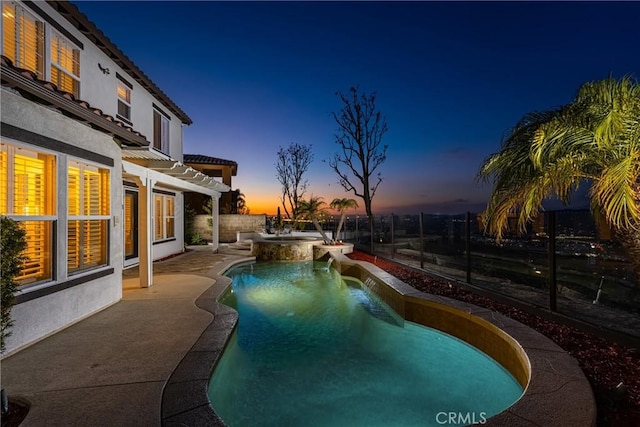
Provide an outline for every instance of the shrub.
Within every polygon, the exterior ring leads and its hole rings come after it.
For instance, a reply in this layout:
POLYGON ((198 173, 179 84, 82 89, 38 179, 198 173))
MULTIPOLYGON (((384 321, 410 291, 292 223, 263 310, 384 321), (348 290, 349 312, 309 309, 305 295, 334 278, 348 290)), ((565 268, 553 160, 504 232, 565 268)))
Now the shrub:
POLYGON ((195 233, 191 235, 189 240, 191 245, 204 245, 207 243, 206 242, 199 233, 195 233))
POLYGON ((11 334, 10 329, 13 323, 10 316, 11 309, 15 301, 15 294, 18 288, 15 277, 19 275, 26 258, 24 251, 27 246, 25 230, 19 227, 18 223, 6 217, 0 217, 0 270, 1 300, 0 309, 1 313, 0 326, 0 352, 5 351, 5 339, 11 334))

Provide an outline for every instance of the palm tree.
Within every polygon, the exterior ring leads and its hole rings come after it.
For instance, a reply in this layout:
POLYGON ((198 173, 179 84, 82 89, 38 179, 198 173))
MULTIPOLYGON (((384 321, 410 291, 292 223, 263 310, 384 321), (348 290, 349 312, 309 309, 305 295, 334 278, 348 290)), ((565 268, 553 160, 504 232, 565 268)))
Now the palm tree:
POLYGON ((330 204, 330 208, 334 209, 339 211, 341 215, 339 223, 336 232, 336 238, 338 238, 346 217, 346 210, 349 209, 359 208, 356 200, 349 198, 334 198, 330 204))
POLYGON ((325 244, 329 244, 331 240, 322 228, 319 221, 319 217, 325 214, 324 201, 322 201, 322 197, 317 197, 311 196, 309 200, 301 200, 298 204, 298 214, 303 219, 310 219, 322 236, 324 240, 325 244))
POLYGON ((486 229, 500 239, 507 227, 509 215, 516 212, 518 217, 518 227, 521 232, 537 213, 544 199, 554 195, 566 204, 580 183, 585 182, 590 185, 590 208, 598 224, 609 226, 616 232, 626 250, 637 277, 640 278, 640 84, 629 76, 618 80, 610 77, 603 80, 586 83, 580 87, 572 103, 550 111, 529 113, 523 117, 502 141, 501 150, 484 160, 478 173, 478 180, 493 182, 494 188, 483 216, 486 229))
POLYGON ((239 190, 241 189, 236 189, 237 195, 236 204, 237 210, 237 214, 244 215, 248 215, 250 214, 250 210, 246 203, 245 195, 239 190))

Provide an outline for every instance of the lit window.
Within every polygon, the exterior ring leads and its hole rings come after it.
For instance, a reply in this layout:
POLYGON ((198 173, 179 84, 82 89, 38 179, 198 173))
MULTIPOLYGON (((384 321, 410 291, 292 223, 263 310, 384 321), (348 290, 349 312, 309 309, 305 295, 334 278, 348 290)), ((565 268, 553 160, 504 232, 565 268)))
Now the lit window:
POLYGON ((52 235, 53 225, 56 220, 55 180, 55 156, 26 149, 3 142, 0 145, 0 213, 20 222, 21 227, 26 230, 27 246, 26 252, 27 260, 20 275, 16 279, 22 285, 52 279, 52 235))
POLYGON ((68 234, 67 238, 68 246, 67 266, 70 273, 81 271, 107 264, 108 260, 108 246, 110 190, 110 177, 109 170, 70 160, 68 171, 68 234))
POLYGON ((3 143, 0 152, 0 213, 4 215, 8 213, 8 155, 5 149, 5 145, 3 143))
POLYGON ((163 220, 164 216, 163 201, 163 196, 157 195, 154 197, 155 213, 155 221, 154 227, 155 231, 154 234, 155 240, 160 240, 164 239, 164 235, 163 220))
POLYGON ((75 98, 79 97, 80 59, 80 51, 62 36, 52 31, 51 42, 51 81, 56 84, 59 89, 74 94, 75 98))
POLYGON ((166 204, 165 215, 165 234, 167 238, 175 237, 175 206, 174 208, 175 201, 175 197, 166 197, 165 200, 166 204))
POLYGON ((131 120, 131 89, 122 82, 118 81, 117 91, 118 99, 117 113, 118 117, 126 119, 127 121, 131 120))
POLYGON ((42 22, 37 20, 35 16, 14 2, 2 2, 3 26, 3 34, 2 53, 13 61, 14 65, 18 67, 30 70, 36 73, 39 79, 44 79, 44 27, 42 22))
POLYGON ((154 240, 158 241, 173 238, 175 237, 175 196, 155 194, 154 197, 154 240))
POLYGON ((157 110, 154 110, 153 113, 153 146, 164 153, 169 154, 169 119, 163 114, 157 110))

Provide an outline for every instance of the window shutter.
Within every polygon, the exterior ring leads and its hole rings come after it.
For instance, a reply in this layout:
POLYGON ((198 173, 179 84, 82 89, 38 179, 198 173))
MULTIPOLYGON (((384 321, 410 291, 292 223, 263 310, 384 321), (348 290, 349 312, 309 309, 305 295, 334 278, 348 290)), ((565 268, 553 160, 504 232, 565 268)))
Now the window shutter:
POLYGON ((81 197, 80 174, 80 168, 70 167, 68 169, 68 187, 67 191, 68 197, 68 211, 69 215, 76 216, 81 214, 80 201, 81 197))
POLYGON ((68 222, 67 248, 67 267, 70 272, 76 270, 80 267, 80 220, 73 220, 68 222))
POLYGON ((100 215, 100 185, 99 174, 95 171, 89 170, 85 168, 84 173, 84 215, 90 216, 91 215, 100 215))
POLYGON ((163 226, 164 215, 163 208, 163 201, 162 196, 157 196, 156 194, 155 199, 155 236, 156 240, 164 239, 163 226))
POLYGON ((100 179, 100 215, 110 215, 110 176, 109 171, 104 169, 99 169, 100 179))
POLYGON ((106 245, 106 221, 96 220, 87 220, 82 222, 84 223, 84 244, 83 251, 84 257, 83 261, 84 267, 93 267, 101 264, 105 262, 106 258, 104 250, 106 245))
POLYGON ((17 48, 18 58, 17 62, 20 67, 28 69, 35 72, 40 79, 44 79, 44 32, 43 23, 39 21, 32 15, 23 9, 17 6, 16 13, 18 20, 17 48))
POLYGON ((4 144, 3 144, 0 151, 0 214, 4 215, 8 214, 8 155, 5 148, 4 144))
POLYGON ((69 220, 68 225, 68 266, 69 272, 79 271, 106 264, 108 260, 108 245, 109 221, 106 217, 110 210, 110 177, 109 170, 77 162, 70 162, 68 173, 69 220))
POLYGON ((28 260, 23 264, 23 268, 20 275, 16 279, 22 282, 31 282, 45 279, 50 277, 51 262, 50 258, 51 254, 51 222, 47 221, 21 221, 20 224, 26 232, 27 242, 27 247, 25 254, 28 260))
POLYGON ((8 144, 3 141, 0 147, 0 214, 18 216, 19 225, 26 231, 27 246, 25 253, 27 259, 20 274, 16 279, 21 284, 25 284, 50 279, 52 275, 51 259, 52 255, 52 227, 56 216, 55 189, 56 164, 55 156, 38 152, 8 144))
POLYGON ((166 197, 166 236, 164 236, 168 238, 175 237, 175 220, 174 197, 166 197))
POLYGON ((29 155, 24 155, 16 154, 14 158, 14 206, 13 213, 17 215, 46 215, 51 212, 47 212, 46 193, 46 187, 44 184, 45 168, 45 164, 44 160, 29 155))
POLYGON ((79 49, 75 48, 70 42, 60 35, 56 33, 52 33, 51 40, 51 79, 58 87, 61 90, 72 93, 77 97, 79 96, 79 81, 77 80, 80 76, 80 56, 79 49))
POLYGON ((2 2, 3 28, 3 54, 12 60, 17 66, 16 49, 16 19, 15 15, 16 11, 14 6, 9 2, 2 2))

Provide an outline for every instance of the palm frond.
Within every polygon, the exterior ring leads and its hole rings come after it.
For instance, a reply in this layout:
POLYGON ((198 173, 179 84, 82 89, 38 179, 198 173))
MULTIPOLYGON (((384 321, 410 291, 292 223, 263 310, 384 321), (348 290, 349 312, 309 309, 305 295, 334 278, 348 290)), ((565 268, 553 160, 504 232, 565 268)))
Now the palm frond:
POLYGON ((612 226, 623 229, 635 227, 640 220, 640 213, 638 205, 638 180, 640 176, 640 153, 636 151, 618 159, 618 162, 613 162, 603 170, 599 178, 593 182, 592 196, 598 200, 598 204, 612 226))
POLYGON ((619 81, 610 77, 600 81, 588 82, 581 86, 572 103, 552 110, 527 114, 502 138, 500 151, 488 156, 481 164, 475 180, 493 183, 493 191, 482 218, 487 231, 501 238, 508 225, 509 218, 516 214, 521 232, 537 214, 545 198, 556 196, 566 204, 584 179, 591 181, 591 207, 595 214, 601 215, 617 228, 633 228, 640 223, 640 85, 630 76, 619 81))

